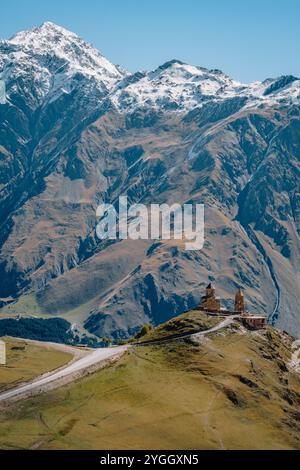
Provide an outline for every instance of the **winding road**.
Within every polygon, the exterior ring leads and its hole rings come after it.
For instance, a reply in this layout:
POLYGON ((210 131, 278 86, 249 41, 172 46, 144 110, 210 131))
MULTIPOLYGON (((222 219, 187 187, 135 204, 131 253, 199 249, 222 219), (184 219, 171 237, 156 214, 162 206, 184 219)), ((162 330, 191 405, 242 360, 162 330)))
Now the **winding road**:
POLYGON ((78 374, 86 372, 95 366, 99 368, 109 360, 120 356, 124 353, 131 347, 141 346, 149 344, 159 344, 181 339, 187 337, 195 338, 196 339, 219 330, 228 326, 233 322, 236 317, 231 317, 225 319, 215 326, 207 330, 194 333, 186 333, 176 337, 157 340, 141 343, 136 343, 132 346, 128 345, 115 347, 97 349, 83 357, 70 363, 64 367, 51 373, 46 374, 36 379, 29 383, 25 384, 4 392, 0 394, 0 403, 13 399, 20 399, 39 394, 40 393, 63 383, 64 379, 68 379, 77 378, 78 374))
POLYGON ((77 376, 77 374, 85 371, 97 365, 100 366, 108 360, 121 355, 128 349, 128 346, 119 346, 121 347, 116 347, 96 349, 96 350, 89 354, 52 373, 44 375, 27 384, 18 387, 0 394, 0 402, 6 401, 6 400, 18 398, 19 399, 39 393, 47 389, 48 386, 56 382, 60 382, 64 379, 70 376, 77 376))

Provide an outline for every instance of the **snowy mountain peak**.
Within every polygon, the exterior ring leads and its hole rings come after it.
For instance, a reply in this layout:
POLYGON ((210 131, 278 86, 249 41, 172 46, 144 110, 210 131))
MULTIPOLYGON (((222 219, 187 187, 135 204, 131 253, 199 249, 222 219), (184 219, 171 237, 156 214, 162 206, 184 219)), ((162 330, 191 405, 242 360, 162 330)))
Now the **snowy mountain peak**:
POLYGON ((125 76, 127 73, 120 69, 107 60, 102 54, 74 33, 71 32, 66 29, 51 22, 45 22, 40 26, 31 30, 18 33, 9 41, 9 43, 20 47, 23 52, 30 54, 54 56, 68 64, 71 69, 76 70, 85 74, 94 76, 105 83, 105 85, 110 86, 125 76))
POLYGON ((247 107, 256 106, 260 103, 267 106, 272 106, 277 103, 283 103, 300 102, 300 81, 294 76, 285 76, 274 79, 269 79, 262 82, 255 82, 251 84, 243 84, 233 79, 218 69, 208 69, 203 67, 190 65, 178 60, 174 59, 168 61, 151 72, 136 74, 119 83, 111 98, 113 103, 118 110, 122 112, 132 111, 137 108, 143 108, 148 107, 163 110, 182 112, 186 112, 196 107, 201 107, 209 102, 219 102, 233 98, 241 98, 247 107))
POLYGON ((271 105, 280 102, 299 102, 300 82, 296 77, 286 76, 245 85, 234 80, 220 70, 190 65, 178 59, 169 60, 152 71, 130 74, 110 62, 97 50, 74 33, 51 22, 47 21, 38 27, 18 33, 8 41, 0 41, 0 75, 6 82, 8 92, 17 90, 19 82, 35 88, 33 95, 38 97, 38 105, 42 104, 43 100, 54 101, 63 95, 72 93, 76 89, 80 88, 83 96, 94 96, 94 102, 109 95, 112 103, 120 112, 131 112, 138 108, 148 107, 161 110, 185 112, 209 102, 221 101, 230 98, 241 97, 246 98, 246 106, 256 106, 260 103, 271 105))
POLYGON ((48 21, 41 25, 32 29, 19 32, 13 36, 10 40, 11 43, 24 45, 28 44, 34 44, 37 40, 41 40, 42 38, 47 39, 52 39, 56 36, 62 35, 70 37, 77 38, 77 35, 60 26, 48 21))
POLYGON ((38 97, 38 101, 34 105, 41 105, 44 100, 54 101, 63 95, 71 93, 80 86, 82 93, 103 97, 119 82, 127 76, 127 72, 116 66, 108 60, 97 50, 78 36, 64 28, 51 22, 45 22, 40 26, 27 31, 20 32, 7 41, 0 41, 0 69, 1 75, 6 81, 8 95, 16 91, 20 82, 29 88, 35 87, 34 95, 38 97))
POLYGON ((171 110, 185 111, 200 105, 205 101, 218 97, 223 99, 232 96, 245 86, 233 80, 219 70, 209 70, 203 67, 195 66, 187 64, 179 60, 174 59, 163 64, 153 71, 143 74, 131 81, 127 80, 123 82, 124 86, 119 86, 112 97, 112 101, 117 108, 121 110, 127 109, 131 110, 137 107, 150 107, 171 110))

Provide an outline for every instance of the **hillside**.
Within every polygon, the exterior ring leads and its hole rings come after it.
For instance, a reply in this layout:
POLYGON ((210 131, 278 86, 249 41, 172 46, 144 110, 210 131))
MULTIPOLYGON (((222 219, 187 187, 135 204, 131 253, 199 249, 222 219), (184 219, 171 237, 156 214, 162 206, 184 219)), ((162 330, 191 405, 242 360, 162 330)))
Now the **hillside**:
POLYGON ((13 388, 22 383, 27 382, 43 374, 59 368, 63 366, 72 360, 73 356, 70 349, 47 344, 39 343, 31 341, 26 341, 13 338, 3 338, 6 344, 7 364, 0 366, 0 392, 13 388))
POLYGON ((145 323, 158 325, 183 312, 196 307, 208 279, 220 286, 220 294, 226 306, 232 306, 232 298, 238 286, 247 291, 249 309, 269 316, 271 323, 293 335, 300 335, 299 298, 299 232, 300 79, 290 75, 247 84, 239 83, 222 71, 171 60, 148 72, 129 73, 114 65, 77 35, 47 21, 37 28, 19 33, 9 40, 0 40, 0 72, 6 86, 7 101, 0 105, 0 296, 1 316, 19 315, 59 316, 100 337, 129 338, 145 323), (205 244, 203 250, 188 253, 180 241, 141 240, 101 241, 96 237, 96 207, 103 202, 116 204, 121 195, 127 195, 129 204, 201 203, 205 205, 205 244))
POLYGON ((150 325, 145 325, 135 337, 130 339, 130 342, 145 343, 152 341, 161 341, 168 340, 182 336, 196 333, 207 330, 219 324, 221 320, 219 317, 209 315, 201 311, 193 310, 180 315, 169 321, 155 328, 150 325))
MULTIPOLYGON (((288 368, 291 355, 292 338, 269 327, 264 331, 250 332, 237 322, 219 331, 207 335, 199 340, 175 340, 164 344, 131 348, 118 362, 73 384, 22 402, 13 403, 1 410, 0 423, 0 449, 144 449, 300 449, 300 377, 288 368)), ((191 321, 190 329, 198 321, 206 321, 198 311, 188 315, 191 321)), ((170 334, 173 329, 169 322, 159 328, 158 336, 170 334)), ((186 316, 183 321, 188 327, 186 316)))

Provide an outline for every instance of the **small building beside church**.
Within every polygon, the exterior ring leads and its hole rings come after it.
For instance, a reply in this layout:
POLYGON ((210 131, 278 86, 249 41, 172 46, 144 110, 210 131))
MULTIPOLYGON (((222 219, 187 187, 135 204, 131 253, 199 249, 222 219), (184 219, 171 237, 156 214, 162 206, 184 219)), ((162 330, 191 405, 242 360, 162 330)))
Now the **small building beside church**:
POLYGON ((266 328, 267 324, 267 320, 265 316, 260 315, 248 314, 242 314, 241 317, 241 321, 244 326, 250 329, 254 330, 258 330, 266 328))
POLYGON ((6 365, 6 346, 5 342, 0 340, 0 365, 6 365))

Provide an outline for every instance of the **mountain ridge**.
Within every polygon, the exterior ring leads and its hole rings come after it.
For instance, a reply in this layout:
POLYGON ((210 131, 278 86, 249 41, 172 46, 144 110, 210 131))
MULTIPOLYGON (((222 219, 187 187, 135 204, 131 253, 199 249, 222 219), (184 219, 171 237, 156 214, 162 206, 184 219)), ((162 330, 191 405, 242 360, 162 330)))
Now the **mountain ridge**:
POLYGON ((83 66, 89 58, 76 35, 58 32, 59 44, 54 41, 57 27, 47 22, 45 28, 53 39, 47 41, 47 52, 37 53, 33 48, 27 49, 24 33, 15 36, 17 44, 7 41, 0 41, 0 70, 7 88, 7 103, 0 106, 0 213, 1 233, 0 273, 3 280, 0 289, 4 314, 22 313, 24 306, 43 315, 59 314, 102 336, 124 337, 130 335, 144 323, 150 321, 157 324, 196 306, 207 279, 216 281, 227 304, 235 289, 240 286, 248 291, 249 307, 276 319, 276 326, 300 335, 300 323, 297 299, 299 295, 299 179, 299 80, 288 76, 247 85, 238 84, 220 71, 191 66, 172 59, 152 72, 129 74, 113 67, 113 78, 105 68, 94 70, 93 51, 90 72, 86 73, 83 66), (203 202, 207 208, 206 245, 201 253, 188 254, 174 242, 134 242, 127 241, 106 245, 95 238, 95 209, 100 202, 112 202, 125 193, 131 202, 203 202), (78 42, 76 63, 65 66, 62 56, 74 53, 72 41, 78 42), (25 48, 26 68, 18 55, 25 48), (13 298, 15 303, 9 307, 7 298, 13 298))
MULTIPOLYGON (((263 99, 291 85, 291 93, 299 94, 300 84, 299 78, 289 75, 271 79, 267 79, 262 82, 257 81, 247 85, 233 80, 221 71, 198 66, 192 66, 180 60, 174 59, 168 61, 149 72, 136 72, 132 74, 114 65, 93 47, 75 34, 62 27, 50 22, 45 22, 41 26, 15 34, 10 40, 0 40, 6 46, 12 45, 22 48, 29 52, 45 54, 49 52, 48 47, 50 43, 54 45, 53 51, 62 59, 68 51, 72 59, 76 58, 73 52, 82 54, 82 50, 73 51, 71 46, 86 49, 85 56, 90 56, 91 64, 104 70, 110 76, 102 80, 110 87, 113 95, 118 91, 118 82, 127 77, 129 80, 138 74, 142 74, 138 82, 149 75, 150 80, 163 73, 170 69, 174 76, 182 74, 191 75, 194 81, 201 76, 204 83, 210 81, 201 93, 209 97, 212 90, 213 94, 220 94, 220 98, 231 97, 236 90, 237 95, 263 99), (232 84, 232 89, 227 89, 228 97, 219 90, 232 84), (295 91, 293 87, 293 82, 298 82, 295 91), (114 83, 117 84, 116 91, 112 88, 114 83), (222 86, 218 86, 218 77, 221 81, 222 86)), ((88 65, 81 70, 87 74, 91 74, 99 78, 100 75, 88 65)), ((122 97, 114 97, 113 103, 121 108, 122 97)), ((189 109, 200 105, 201 101, 192 101, 187 105, 189 109)), ((175 111, 180 111, 180 105, 175 100, 173 104, 175 111)), ((127 93, 131 83, 124 87, 127 93)), ((172 110, 172 102, 167 109, 172 110)), ((175 81, 168 86, 176 85, 175 81)), ((133 103, 137 97, 132 97, 133 103)))

